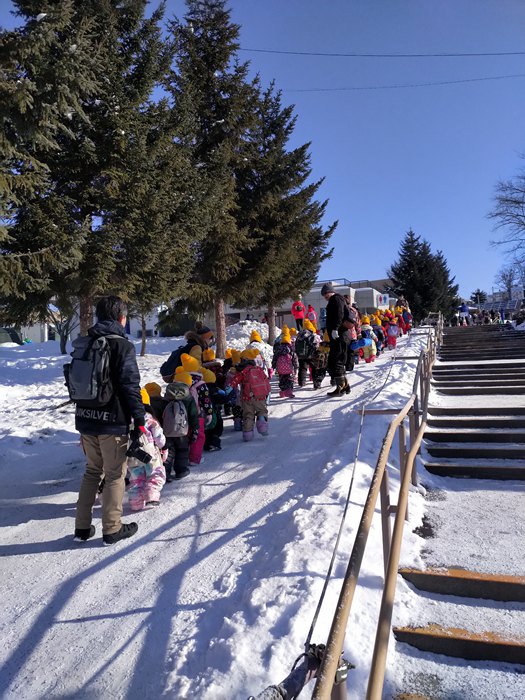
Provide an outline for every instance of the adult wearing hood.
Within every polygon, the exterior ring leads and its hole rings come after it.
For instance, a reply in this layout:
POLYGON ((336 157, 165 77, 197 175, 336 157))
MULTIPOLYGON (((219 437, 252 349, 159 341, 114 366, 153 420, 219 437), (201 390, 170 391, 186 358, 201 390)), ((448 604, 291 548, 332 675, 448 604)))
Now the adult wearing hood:
POLYGON ((161 365, 160 372, 164 381, 167 383, 171 382, 176 369, 181 363, 181 357, 183 353, 190 354, 191 349, 198 345, 202 351, 212 346, 215 343, 214 332, 200 322, 196 322, 194 330, 187 331, 185 335, 186 344, 178 348, 172 352, 167 360, 161 365))
POLYGON ((344 297, 336 292, 331 283, 325 283, 321 289, 321 294, 327 302, 326 313, 326 330, 329 336, 330 348, 328 359, 328 370, 335 387, 333 391, 326 393, 331 397, 336 397, 350 392, 350 387, 347 381, 345 368, 347 357, 347 330, 344 324, 349 318, 347 307, 344 297))

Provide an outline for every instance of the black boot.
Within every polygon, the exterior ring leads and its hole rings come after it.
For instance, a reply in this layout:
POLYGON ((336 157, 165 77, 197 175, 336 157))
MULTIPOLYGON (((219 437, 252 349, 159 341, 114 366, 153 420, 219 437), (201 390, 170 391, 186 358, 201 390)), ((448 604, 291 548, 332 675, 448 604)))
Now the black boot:
POLYGON ((345 378, 337 377, 335 381, 336 386, 333 391, 327 392, 327 397, 338 397, 343 395, 346 391, 345 384, 346 381, 345 378))

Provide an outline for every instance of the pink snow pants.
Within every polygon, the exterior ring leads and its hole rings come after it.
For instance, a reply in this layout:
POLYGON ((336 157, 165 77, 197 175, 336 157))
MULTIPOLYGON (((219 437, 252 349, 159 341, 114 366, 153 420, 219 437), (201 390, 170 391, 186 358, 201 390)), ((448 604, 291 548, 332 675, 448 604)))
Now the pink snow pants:
POLYGON ((189 450, 189 462, 195 464, 200 464, 202 456, 203 449, 205 442, 205 437, 204 418, 199 416, 199 428, 198 437, 195 442, 190 443, 189 450))

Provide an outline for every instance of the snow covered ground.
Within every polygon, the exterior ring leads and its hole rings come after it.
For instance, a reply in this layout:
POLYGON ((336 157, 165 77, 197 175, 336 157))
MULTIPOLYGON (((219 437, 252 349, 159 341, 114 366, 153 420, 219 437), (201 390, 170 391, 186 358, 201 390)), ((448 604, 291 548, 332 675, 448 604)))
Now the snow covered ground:
MULTIPOLYGON (((0 373, 2 388, 0 451, 0 551, 2 614, 0 618, 0 697, 12 699, 69 698, 193 698, 201 700, 242 700, 286 676, 303 646, 322 587, 355 465, 355 477, 349 512, 333 574, 312 641, 325 643, 373 469, 390 416, 365 415, 358 456, 356 452, 363 403, 374 399, 369 408, 401 408, 411 392, 416 363, 413 358, 427 342, 424 333, 400 341, 396 355, 386 353, 374 364, 357 366, 351 376, 351 395, 327 400, 328 379, 318 392, 309 384, 290 401, 271 396, 270 435, 245 444, 226 419, 222 451, 206 455, 205 462, 186 479, 165 486, 159 508, 123 518, 139 522, 138 535, 111 547, 101 547, 99 514, 95 508, 96 538, 82 545, 73 542, 75 504, 84 464, 70 406, 55 408, 68 398, 62 376, 63 357, 54 342, 21 346, 0 346, 0 373)), ((348 675, 350 697, 364 698, 383 578, 380 517, 378 513, 369 538, 348 629, 344 655, 358 667, 348 675)), ((426 542, 411 531, 420 524, 425 505, 422 488, 413 488, 401 563, 422 567, 420 552, 426 542)), ((148 356, 138 359, 143 382, 159 381, 158 366, 182 339, 148 339, 148 356)), ((241 324, 229 330, 229 345, 244 348, 253 324, 241 324)), ((397 445, 389 468, 393 492, 398 486, 397 445)), ((386 675, 393 687, 401 685, 402 669, 391 668, 386 675)), ((401 587, 396 605, 403 607, 405 591, 401 587)), ((302 693, 308 698, 313 683, 302 693)))

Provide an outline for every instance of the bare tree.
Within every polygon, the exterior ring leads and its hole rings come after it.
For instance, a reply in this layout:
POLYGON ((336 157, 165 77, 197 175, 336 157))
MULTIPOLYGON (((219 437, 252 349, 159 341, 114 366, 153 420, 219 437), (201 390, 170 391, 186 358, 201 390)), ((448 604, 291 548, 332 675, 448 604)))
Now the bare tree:
POLYGON ((503 266, 498 272, 495 277, 495 282, 501 289, 505 291, 506 299, 509 300, 512 298, 512 289, 520 282, 519 272, 515 263, 511 263, 511 264, 503 266))
MULTIPOLYGON (((495 189, 494 206, 488 217, 496 222, 495 229, 505 229, 501 240, 492 241, 493 245, 501 245, 507 247, 507 252, 522 262, 525 261, 525 169, 512 179, 498 182, 495 189)), ((525 158, 525 154, 521 157, 525 158)))

